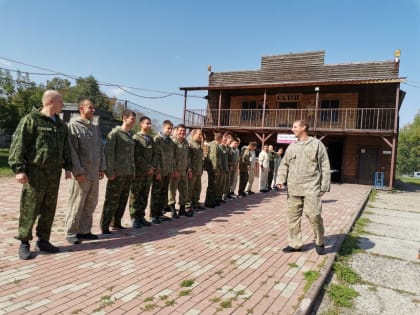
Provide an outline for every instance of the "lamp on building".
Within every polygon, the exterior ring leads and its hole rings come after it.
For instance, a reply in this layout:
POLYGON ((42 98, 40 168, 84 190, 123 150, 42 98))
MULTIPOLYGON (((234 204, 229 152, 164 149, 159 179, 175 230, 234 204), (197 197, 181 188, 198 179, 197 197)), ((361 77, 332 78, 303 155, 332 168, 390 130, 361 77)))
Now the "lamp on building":
POLYGON ((397 64, 399 61, 400 56, 401 54, 401 50, 399 49, 397 49, 394 51, 395 61, 397 64))

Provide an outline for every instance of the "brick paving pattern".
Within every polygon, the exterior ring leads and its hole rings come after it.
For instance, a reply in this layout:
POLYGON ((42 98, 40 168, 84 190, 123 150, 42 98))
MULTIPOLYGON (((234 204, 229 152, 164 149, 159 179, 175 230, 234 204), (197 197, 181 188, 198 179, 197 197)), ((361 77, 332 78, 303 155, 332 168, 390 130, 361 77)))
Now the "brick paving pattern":
MULTIPOLYGON (((261 193, 227 202, 220 207, 198 213, 192 218, 183 218, 154 226, 122 230, 94 241, 85 241, 79 245, 69 245, 64 238, 64 221, 68 195, 68 181, 62 180, 51 242, 60 247, 61 253, 52 255, 38 253, 34 260, 22 261, 17 256, 19 242, 13 238, 17 232, 18 210, 21 187, 13 178, 1 178, 0 186, 0 314, 234 314, 293 314, 304 294, 305 280, 303 273, 310 270, 322 270, 328 258, 333 256, 337 248, 336 244, 347 230, 364 203, 370 190, 369 186, 342 184, 333 184, 331 192, 323 196, 323 214, 326 233, 326 256, 319 256, 315 253, 308 219, 302 218, 304 252, 285 254, 280 251, 287 243, 286 194, 282 192, 261 193)), ((100 233, 98 224, 104 199, 105 181, 101 181, 99 204, 95 213, 93 233, 100 233)), ((126 211, 123 223, 130 227, 128 211, 126 211)), ((30 244, 33 251, 35 242, 30 244)))

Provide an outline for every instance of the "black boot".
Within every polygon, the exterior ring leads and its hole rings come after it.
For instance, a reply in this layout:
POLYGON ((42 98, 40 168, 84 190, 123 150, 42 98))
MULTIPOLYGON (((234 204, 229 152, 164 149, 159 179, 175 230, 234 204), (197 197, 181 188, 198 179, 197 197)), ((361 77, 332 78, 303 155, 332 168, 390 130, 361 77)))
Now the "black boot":
POLYGON ((170 206, 171 210, 172 218, 178 219, 179 217, 179 216, 174 205, 172 205, 170 206))
POLYGON ((186 216, 185 205, 181 205, 180 208, 179 212, 179 216, 186 216))

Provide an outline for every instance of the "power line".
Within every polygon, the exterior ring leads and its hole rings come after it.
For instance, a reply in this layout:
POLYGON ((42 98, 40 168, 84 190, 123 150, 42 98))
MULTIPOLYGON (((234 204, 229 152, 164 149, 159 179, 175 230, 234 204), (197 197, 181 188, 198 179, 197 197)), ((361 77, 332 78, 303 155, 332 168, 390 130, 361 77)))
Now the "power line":
MULTIPOLYGON (((169 92, 139 88, 137 87, 125 86, 118 84, 111 83, 99 81, 97 81, 99 85, 107 86, 112 87, 116 87, 120 89, 125 92, 137 97, 144 98, 165 98, 163 97, 153 97, 141 96, 137 94, 128 91, 125 89, 132 89, 136 90, 156 93, 167 94, 165 97, 168 97, 174 95, 180 96, 184 96, 183 94, 175 92, 169 92)), ((66 74, 61 72, 42 67, 37 66, 18 61, 9 58, 1 57, 0 58, 10 62, 23 65, 50 72, 54 74, 59 75, 75 80, 81 79, 83 77, 72 75, 66 74)), ((189 95, 189 97, 198 98, 202 99, 206 97, 194 95, 189 95)), ((11 70, 14 71, 16 70, 11 70)))
MULTIPOLYGON (((145 110, 153 112, 157 114, 169 117, 174 119, 181 120, 183 119, 179 117, 178 117, 162 112, 156 110, 139 104, 131 101, 128 101, 128 103, 132 104, 137 107, 140 107, 145 110)), ((6 77, 0 76, 0 79, 7 79, 12 81, 16 83, 20 83, 31 86, 47 89, 47 86, 42 84, 37 84, 33 82, 29 82, 24 80, 11 79, 6 77)), ((81 96, 86 96, 86 95, 70 89, 63 88, 59 90, 61 91, 71 93, 81 96)), ((102 96, 105 98, 109 100, 114 100, 122 102, 125 102, 126 100, 121 99, 114 97, 102 96)))

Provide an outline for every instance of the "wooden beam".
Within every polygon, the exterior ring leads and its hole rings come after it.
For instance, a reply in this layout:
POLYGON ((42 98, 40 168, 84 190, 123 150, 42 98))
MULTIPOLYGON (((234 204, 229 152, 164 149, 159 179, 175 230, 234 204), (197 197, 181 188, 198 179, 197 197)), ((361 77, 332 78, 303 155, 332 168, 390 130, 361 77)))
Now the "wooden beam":
POLYGON ((382 139, 391 149, 392 147, 393 146, 391 142, 383 136, 380 136, 381 140, 382 139))
POLYGON ((222 94, 222 90, 220 90, 219 93, 219 97, 218 112, 218 118, 217 127, 220 128, 221 116, 221 108, 222 94))
POLYGON ((391 160, 390 171, 389 186, 389 190, 392 190, 393 188, 395 170, 396 158, 396 147, 397 143, 398 125, 398 119, 400 91, 400 87, 398 84, 396 91, 395 101, 394 128, 394 132, 392 136, 392 149, 391 160))
POLYGON ((184 92, 184 106, 183 119, 183 123, 185 126, 186 122, 186 116, 187 100, 187 95, 188 91, 186 89, 184 92))
POLYGON ((264 128, 265 116, 266 106, 266 102, 267 92, 265 88, 264 92, 263 103, 263 110, 262 115, 261 128, 264 128))

